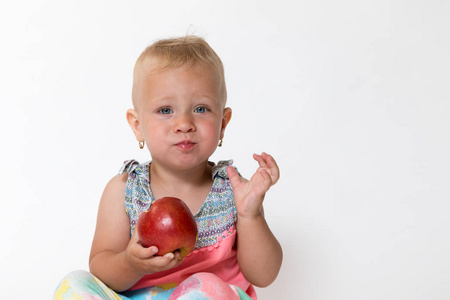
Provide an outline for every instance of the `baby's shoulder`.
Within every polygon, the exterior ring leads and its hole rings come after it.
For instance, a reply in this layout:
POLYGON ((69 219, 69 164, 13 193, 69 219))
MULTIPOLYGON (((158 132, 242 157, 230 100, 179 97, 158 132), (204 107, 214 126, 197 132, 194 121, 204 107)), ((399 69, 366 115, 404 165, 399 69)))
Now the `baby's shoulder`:
POLYGON ((128 176, 127 172, 123 174, 118 174, 112 177, 107 184, 105 188, 105 192, 115 193, 125 191, 126 184, 128 176))
POLYGON ((105 215, 109 214, 114 211, 114 212, 118 212, 123 206, 123 196, 126 190, 127 174, 118 174, 111 178, 106 185, 104 189, 100 200, 99 209, 99 214, 105 215))

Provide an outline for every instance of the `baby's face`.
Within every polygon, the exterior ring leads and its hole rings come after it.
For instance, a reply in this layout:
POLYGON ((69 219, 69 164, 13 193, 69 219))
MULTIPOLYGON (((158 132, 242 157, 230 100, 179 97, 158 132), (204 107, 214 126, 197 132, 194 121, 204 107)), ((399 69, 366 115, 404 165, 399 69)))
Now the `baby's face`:
POLYGON ((158 69, 141 70, 136 79, 135 86, 135 95, 138 107, 136 108, 139 119, 140 129, 150 151, 154 163, 163 163, 173 168, 182 169, 188 167, 194 167, 208 160, 214 151, 231 116, 230 108, 225 108, 220 98, 220 82, 214 71, 201 66, 195 66, 162 70, 158 69))

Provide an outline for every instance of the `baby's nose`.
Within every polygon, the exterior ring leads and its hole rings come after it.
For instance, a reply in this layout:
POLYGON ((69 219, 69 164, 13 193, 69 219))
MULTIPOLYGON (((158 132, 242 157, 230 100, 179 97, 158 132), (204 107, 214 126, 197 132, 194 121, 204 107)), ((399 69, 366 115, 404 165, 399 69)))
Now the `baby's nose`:
POLYGON ((177 117, 175 121, 174 132, 188 132, 195 131, 195 127, 193 117, 189 114, 182 114, 178 116, 177 117))

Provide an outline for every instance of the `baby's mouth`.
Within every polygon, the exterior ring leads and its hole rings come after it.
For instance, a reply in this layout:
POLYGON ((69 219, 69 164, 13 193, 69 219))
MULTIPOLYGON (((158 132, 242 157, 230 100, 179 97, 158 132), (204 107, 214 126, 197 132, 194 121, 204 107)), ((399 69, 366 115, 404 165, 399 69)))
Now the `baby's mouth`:
POLYGON ((197 144, 188 140, 183 140, 185 141, 182 141, 174 145, 181 149, 186 150, 188 150, 192 148, 197 144))

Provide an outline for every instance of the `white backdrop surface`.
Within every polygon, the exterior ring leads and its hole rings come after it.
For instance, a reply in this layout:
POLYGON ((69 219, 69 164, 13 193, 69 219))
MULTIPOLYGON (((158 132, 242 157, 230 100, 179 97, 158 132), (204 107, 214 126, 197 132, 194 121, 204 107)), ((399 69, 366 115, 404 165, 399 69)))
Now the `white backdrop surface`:
POLYGON ((56 285, 65 274, 76 269, 88 269, 88 258, 100 196, 107 181, 116 174, 123 160, 134 158, 145 162, 150 156, 139 149, 125 118, 126 109, 131 106, 131 77, 134 61, 144 48, 156 39, 193 33, 204 37, 222 58, 225 66, 230 106, 234 113, 222 147, 213 155, 212 160, 233 158, 243 175, 250 176, 256 167, 251 153, 269 152, 278 160, 282 173, 281 180, 267 195, 265 205, 268 222, 284 248, 284 263, 278 279, 269 288, 258 289, 259 299, 450 299, 450 291, 450 5, 448 1, 330 1, 234 1, 65 1, 25 0, 2 4, 0 11, 0 70, 1 196, 0 299, 51 299, 56 285))

